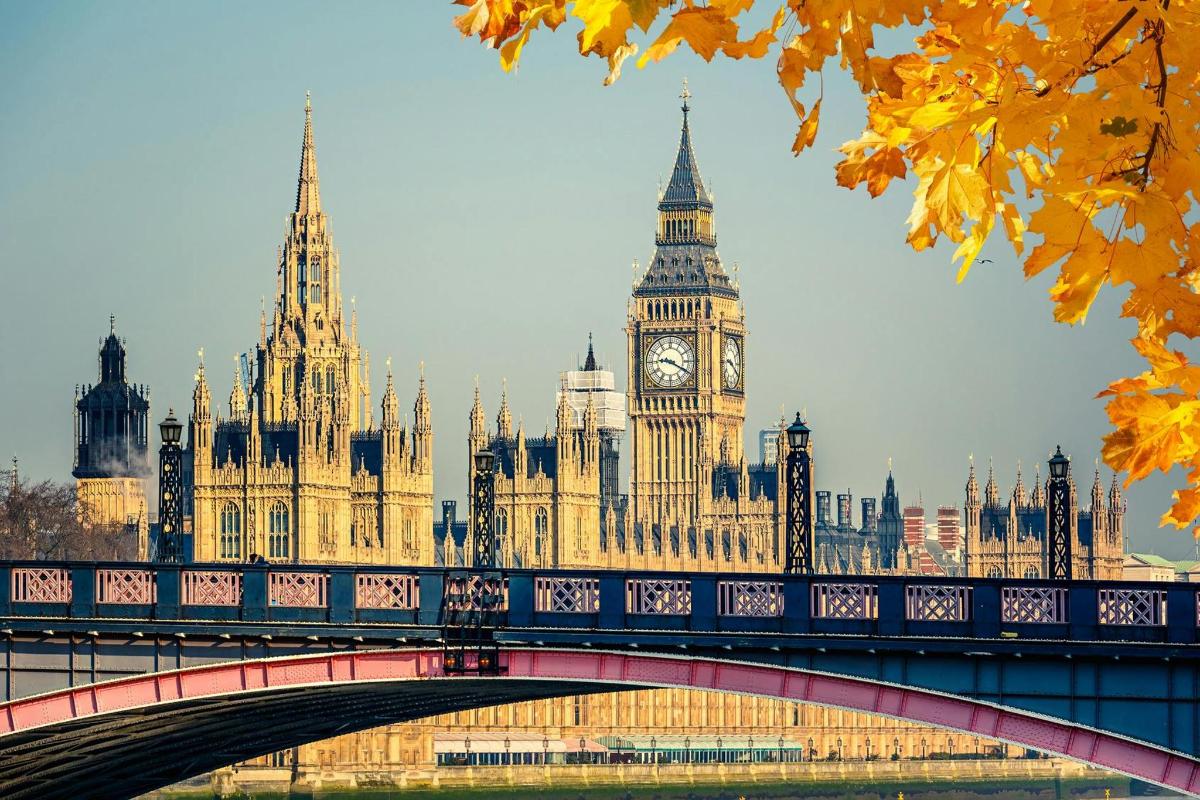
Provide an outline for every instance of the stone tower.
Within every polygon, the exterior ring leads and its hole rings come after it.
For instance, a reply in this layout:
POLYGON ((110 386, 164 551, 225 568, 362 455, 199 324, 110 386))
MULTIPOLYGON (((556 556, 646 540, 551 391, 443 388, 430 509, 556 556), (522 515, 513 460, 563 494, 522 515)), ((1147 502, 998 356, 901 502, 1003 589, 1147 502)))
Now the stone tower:
POLYGON ((320 193, 313 130, 311 102, 307 101, 296 197, 276 266, 276 292, 269 326, 264 311, 249 385, 242 383, 240 370, 235 374, 227 419, 213 419, 203 363, 197 378, 191 434, 194 480, 194 538, 196 560, 243 560, 256 553, 278 562, 339 562, 405 564, 433 564, 431 404, 422 372, 414 405, 414 428, 402 423, 389 360, 378 428, 370 412, 369 365, 358 341, 356 312, 346 319, 340 283, 340 262, 320 193))
POLYGON ((631 515, 636 522, 675 519, 683 526, 693 526, 710 510, 713 467, 725 465, 737 468, 743 456, 745 324, 737 287, 724 270, 717 252, 712 198, 704 185, 694 156, 688 117, 690 95, 684 85, 682 130, 671 180, 659 196, 655 254, 632 296, 627 326, 628 368, 628 413, 631 432, 631 515))
POLYGON ((72 475, 76 478, 80 510, 85 524, 107 526, 116 525, 125 526, 131 533, 136 532, 138 558, 146 558, 148 525, 145 480, 151 473, 148 449, 149 414, 149 389, 143 385, 132 385, 127 380, 125 343, 115 334, 115 317, 110 317, 110 333, 100 344, 98 359, 99 383, 75 389, 74 464, 72 475))

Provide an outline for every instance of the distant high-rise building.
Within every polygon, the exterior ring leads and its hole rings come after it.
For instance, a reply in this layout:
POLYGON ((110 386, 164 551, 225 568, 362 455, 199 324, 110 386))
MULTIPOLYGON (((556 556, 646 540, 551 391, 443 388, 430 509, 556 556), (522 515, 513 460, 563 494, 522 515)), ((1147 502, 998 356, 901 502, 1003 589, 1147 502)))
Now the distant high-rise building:
POLYGON ((956 554, 962 548, 963 540, 960 524, 960 510, 955 506, 942 506, 937 507, 937 539, 942 549, 949 553, 956 554))
POLYGON ((115 335, 115 318, 110 317, 110 334, 101 343, 99 354, 99 384, 76 388, 75 409, 75 453, 73 475, 77 480, 77 493, 85 524, 100 525, 124 525, 138 535, 138 557, 146 558, 148 525, 145 480, 151 472, 148 459, 149 391, 146 386, 131 385, 126 378, 126 350, 123 342, 115 335))
POLYGON ((762 429, 758 434, 760 457, 760 463, 764 465, 774 465, 777 459, 777 455, 779 447, 780 427, 777 426, 772 428, 762 429))
POLYGON ((904 533, 904 542, 910 549, 918 549, 923 546, 925 538, 925 512, 922 504, 919 503, 915 505, 907 506, 903 509, 904 533))

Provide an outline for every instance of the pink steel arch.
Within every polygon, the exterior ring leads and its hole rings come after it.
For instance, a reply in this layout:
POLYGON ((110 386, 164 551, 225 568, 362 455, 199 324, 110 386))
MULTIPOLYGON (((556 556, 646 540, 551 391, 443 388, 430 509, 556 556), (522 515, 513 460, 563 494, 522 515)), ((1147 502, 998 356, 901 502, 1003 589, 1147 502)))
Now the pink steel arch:
MULTIPOLYGON (((500 654, 507 673, 495 680, 562 680, 635 686, 694 688, 786 699, 876 714, 953 729, 1057 754, 1200 797, 1200 759, 1032 713, 922 690, 803 670, 682 656, 553 650, 505 649, 500 654)), ((457 680, 443 675, 441 650, 406 649, 309 655, 216 664, 126 678, 24 698, 0 705, 0 745, 4 735, 63 723, 111 713, 193 699, 295 687, 414 680, 457 680)))

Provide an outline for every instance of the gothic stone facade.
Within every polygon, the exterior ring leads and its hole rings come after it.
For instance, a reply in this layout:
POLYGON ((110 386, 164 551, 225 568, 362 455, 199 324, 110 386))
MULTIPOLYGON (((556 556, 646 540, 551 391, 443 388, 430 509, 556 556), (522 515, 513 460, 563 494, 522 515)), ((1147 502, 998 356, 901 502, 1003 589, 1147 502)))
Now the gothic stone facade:
MULTIPOLYGON (((1043 484, 1038 473, 1033 490, 1027 494, 1018 468, 1015 488, 1007 502, 1002 504, 991 467, 982 499, 972 463, 967 481, 965 510, 966 526, 965 545, 966 575, 974 577, 1043 578, 1049 576, 1047 539, 1048 521, 1047 495, 1049 481, 1043 484)), ((1069 472, 1067 477, 1072 512, 1069 519, 1072 542, 1073 576, 1077 579, 1113 580, 1121 578, 1124 553, 1124 520, 1125 504, 1115 476, 1106 499, 1097 468, 1091 489, 1089 508, 1080 510, 1075 483, 1069 472)))
POLYGON ((348 334, 343 308, 338 252, 334 247, 327 215, 322 211, 312 128, 311 105, 307 105, 297 196, 277 265, 277 286, 271 328, 263 312, 252 380, 247 388, 236 368, 227 419, 213 418, 203 360, 197 378, 190 432, 194 487, 194 558, 198 561, 244 560, 259 553, 272 562, 345 562, 391 564, 432 564, 432 436, 430 402, 422 375, 414 408, 414 427, 401 426, 397 399, 389 367, 378 427, 370 415, 369 364, 358 342, 356 317, 352 310, 348 334))

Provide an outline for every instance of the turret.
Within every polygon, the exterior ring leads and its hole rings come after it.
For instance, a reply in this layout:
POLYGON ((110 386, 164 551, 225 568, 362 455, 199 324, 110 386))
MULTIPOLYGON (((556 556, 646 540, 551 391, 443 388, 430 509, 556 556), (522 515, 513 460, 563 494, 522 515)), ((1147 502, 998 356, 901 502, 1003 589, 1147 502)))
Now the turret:
POLYGON ((431 420, 431 406, 426 386, 423 361, 420 366, 419 385, 418 393, 414 405, 414 430, 413 435, 414 449, 414 456, 418 462, 418 471, 427 472, 431 470, 433 436, 431 420))
POLYGON ((381 404, 381 425, 384 469, 396 469, 401 466, 403 453, 403 435, 400 425, 398 405, 398 400, 394 387, 389 358, 384 395, 381 404))
POLYGON ((1046 496, 1045 485, 1040 477, 1040 465, 1036 468, 1034 488, 1031 497, 1030 503, 1033 508, 1044 508, 1046 504, 1046 496))
POLYGON ((469 445, 468 462, 473 465, 473 454, 488 445, 485 413, 481 400, 479 385, 477 380, 474 391, 474 401, 469 416, 469 445))
POLYGON ((507 398, 507 385, 505 380, 503 385, 501 401, 499 411, 497 415, 497 436, 502 439, 506 440, 512 438, 512 418, 507 398))
POLYGON ((593 394, 588 392, 586 405, 583 416, 583 442, 584 452, 583 459, 585 464, 590 468, 598 468, 599 458, 599 435, 597 421, 597 411, 593 399, 593 394))
POLYGON ((210 465, 212 456, 211 450, 213 441, 212 434, 211 396, 206 379, 202 349, 195 379, 195 385, 193 393, 193 408, 191 418, 190 445, 194 455, 194 465, 197 470, 210 465))
POLYGON ((1023 483, 1021 467, 1021 463, 1018 459, 1017 466, 1016 481, 1013 491, 1012 500, 1014 505, 1018 508, 1023 507, 1026 502, 1025 488, 1023 483))
POLYGON ((231 420, 240 422, 245 420, 247 409, 246 391, 242 381, 238 360, 235 355, 234 360, 234 381, 229 400, 229 411, 231 420))
POLYGON ((556 414, 556 438, 559 470, 561 471, 564 465, 575 460, 576 456, 576 436, 573 423, 573 414, 567 399, 566 383, 563 379, 556 414))
POLYGON ((994 478, 994 471, 991 459, 989 459, 989 470, 987 483, 985 489, 985 505, 989 507, 995 507, 999 505, 998 498, 998 490, 994 478))

